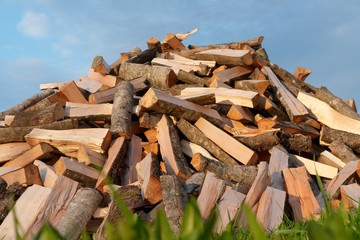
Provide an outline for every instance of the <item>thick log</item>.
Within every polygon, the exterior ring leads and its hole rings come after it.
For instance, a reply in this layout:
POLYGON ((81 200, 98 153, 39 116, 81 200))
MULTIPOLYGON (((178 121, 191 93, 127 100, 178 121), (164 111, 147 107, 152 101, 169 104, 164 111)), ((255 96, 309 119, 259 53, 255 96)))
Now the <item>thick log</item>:
POLYGON ((194 125, 207 137, 229 154, 242 164, 249 165, 254 164, 257 160, 257 154, 253 151, 223 131, 204 119, 205 118, 200 118, 194 125))
POLYGON ((316 199, 311 190, 307 174, 305 167, 300 167, 298 168, 292 168, 284 169, 283 172, 285 182, 286 190, 289 195, 289 202, 292 208, 293 213, 295 221, 299 221, 305 219, 311 220, 313 216, 320 208, 318 203, 316 199))
POLYGON ((179 137, 176 129, 172 121, 168 116, 164 114, 161 120, 157 125, 158 137, 158 143, 159 141, 161 155, 166 167, 166 172, 169 174, 174 174, 184 179, 188 179, 191 175, 191 171, 185 158, 181 150, 180 138, 179 137))
POLYGON ((200 193, 199 197, 198 197, 197 201, 201 215, 204 219, 207 219, 221 195, 222 195, 225 189, 225 182, 216 177, 217 176, 213 173, 208 171, 206 174, 200 193))
POLYGON ((187 191, 186 188, 186 184, 184 180, 174 175, 161 175, 160 178, 162 193, 162 202, 164 207, 165 213, 168 219, 171 228, 174 233, 179 233, 181 228, 183 214, 185 209, 186 204, 188 201, 187 191))
POLYGON ((254 62, 253 61, 251 54, 249 50, 244 50, 224 49, 211 49, 207 50, 201 51, 195 54, 195 59, 198 60, 216 61, 218 65, 222 65, 221 64, 234 66, 241 65, 250 65, 254 62))
POLYGON ((359 154, 360 154, 360 143, 359 145, 360 139, 360 134, 357 134, 333 129, 325 125, 323 125, 320 132, 320 144, 323 145, 328 146, 334 141, 339 140, 343 142, 348 146, 354 151, 359 154))
POLYGON ((48 222, 54 226, 58 224, 63 217, 65 212, 69 206, 70 203, 77 191, 80 185, 79 183, 69 178, 63 176, 59 176, 55 183, 55 184, 45 202, 43 207, 41 208, 33 222, 31 224, 26 234, 27 238, 32 238, 36 236, 39 232, 42 226, 47 222, 48 222))
POLYGON ((10 160, 15 158, 25 152, 31 148, 27 143, 19 142, 13 142, 15 143, 10 143, 0 144, 0 163, 6 162, 10 160))
POLYGON ((146 94, 141 98, 139 103, 141 107, 145 110, 152 110, 159 113, 165 113, 179 118, 183 118, 189 121, 195 121, 202 117, 206 118, 213 123, 217 125, 222 125, 222 120, 220 116, 216 111, 178 98, 168 95, 161 91, 153 88, 150 88, 146 94))
POLYGON ((49 145, 45 143, 39 143, 17 157, 9 161, 2 166, 7 167, 24 167, 39 158, 40 158, 48 153, 52 152, 54 149, 49 145))
POLYGON ((63 217, 60 222, 56 225, 56 229, 60 232, 59 233, 67 239, 78 239, 87 223, 91 218, 96 209, 99 205, 101 203, 102 197, 96 190, 88 188, 80 188, 77 192, 66 210, 63 217))
POLYGON ((212 141, 208 138, 198 129, 192 125, 184 119, 179 119, 181 120, 177 122, 177 126, 180 130, 190 141, 203 147, 207 150, 215 157, 221 161, 225 163, 233 164, 237 164, 236 160, 235 160, 218 146, 212 141))
POLYGON ((117 86, 117 91, 114 96, 114 101, 112 113, 111 118, 111 132, 113 136, 121 136, 127 138, 125 139, 130 139, 131 135, 131 126, 132 109, 134 105, 133 100, 134 89, 132 84, 128 82, 122 81, 117 86))
POLYGON ((156 128, 157 124, 161 119, 162 118, 162 114, 160 113, 152 113, 144 112, 142 116, 139 119, 139 123, 141 128, 151 129, 156 128))
POLYGON ((53 123, 41 125, 40 126, 22 127, 16 127, 0 128, 0 144, 4 143, 19 142, 25 141, 25 136, 30 133, 33 129, 37 128, 42 129, 46 129, 63 130, 77 128, 78 126, 78 122, 70 119, 65 120, 53 122, 53 123))
POLYGON ((59 130, 36 129, 31 130, 31 132, 25 136, 27 143, 33 146, 39 143, 47 143, 63 153, 70 153, 77 152, 80 146, 83 145, 87 146, 91 149, 98 152, 103 153, 107 151, 109 147, 111 140, 111 136, 109 130, 104 128, 85 128, 81 129, 59 130))
POLYGON ((66 157, 62 157, 54 164, 54 168, 57 175, 62 175, 74 180, 80 183, 85 186, 89 187, 94 188, 97 181, 99 177, 99 172, 95 169, 93 168, 80 163, 75 160, 66 157))
POLYGON ((177 75, 177 79, 183 82, 191 84, 199 84, 207 86, 209 86, 209 84, 207 80, 197 76, 191 73, 181 70, 180 69, 177 75))
POLYGON ((294 96, 287 89, 280 81, 269 67, 263 67, 264 71, 266 71, 269 77, 269 80, 272 86, 276 88, 276 94, 281 103, 285 109, 292 122, 298 123, 302 121, 309 113, 303 104, 294 96))
POLYGON ((6 181, 7 185, 9 186, 17 182, 22 186, 28 186, 36 184, 38 185, 42 185, 42 182, 39 174, 39 170, 36 166, 32 164, 28 164, 28 165, 14 171, 9 172, 5 174, 1 175, 1 178, 6 181))
POLYGON ((177 80, 176 73, 175 75, 174 71, 166 67, 156 66, 152 66, 139 64, 127 63, 123 63, 120 67, 119 73, 119 77, 124 80, 129 81, 139 77, 145 77, 149 81, 152 86, 161 89, 165 89, 169 88, 175 84, 176 84, 177 80))
POLYGON ((54 93, 54 90, 52 89, 48 89, 27 99, 20 103, 19 103, 12 107, 2 112, 0 112, 0 120, 4 120, 5 115, 13 115, 24 110, 29 107, 35 104, 45 98, 54 93))
POLYGON ((210 85, 210 88, 222 88, 231 89, 233 88, 228 85, 224 83, 217 79, 216 79, 212 81, 210 85))
POLYGON ((312 113, 316 116, 317 120, 327 126, 334 129, 344 131, 351 133, 360 134, 360 121, 346 116, 337 111, 332 108, 326 103, 316 98, 304 93, 300 92, 297 97, 306 107, 310 109, 312 113))
POLYGON ((269 81, 265 80, 240 80, 234 82, 234 87, 237 89, 245 90, 250 91, 258 92, 259 94, 263 94, 269 85, 270 84, 269 81))
POLYGON ((152 47, 152 48, 147 49, 132 57, 126 62, 131 63, 143 64, 147 62, 151 62, 156 56, 158 51, 156 47, 152 47))
POLYGON ((191 160, 191 164, 197 171, 202 172, 211 172, 215 174, 219 178, 224 180, 237 182, 240 187, 241 184, 243 192, 249 190, 254 181, 257 174, 257 167, 253 166, 238 165, 234 165, 225 163, 204 157, 201 153, 195 153, 191 160))
POLYGON ((98 72, 104 74, 109 74, 111 70, 111 68, 107 63, 102 56, 96 56, 93 60, 91 68, 93 68, 95 72, 98 72))
POLYGON ((79 120, 94 120, 92 121, 101 120, 110 120, 112 112, 113 106, 113 104, 88 104, 78 103, 66 102, 65 109, 65 111, 66 117, 79 120))
POLYGON ((351 148, 346 145, 343 141, 339 140, 334 140, 329 146, 329 148, 333 154, 342 160, 343 162, 348 163, 359 159, 354 153, 351 148))

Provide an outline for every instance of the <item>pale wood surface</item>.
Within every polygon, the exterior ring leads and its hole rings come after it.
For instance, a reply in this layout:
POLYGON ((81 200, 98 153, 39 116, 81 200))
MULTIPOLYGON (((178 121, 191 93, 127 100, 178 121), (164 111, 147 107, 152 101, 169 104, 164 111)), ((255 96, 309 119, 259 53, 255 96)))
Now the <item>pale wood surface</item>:
POLYGON ((289 156, 286 150, 280 149, 279 147, 275 146, 270 151, 271 154, 269 162, 269 171, 268 173, 270 178, 271 184, 272 187, 280 190, 284 190, 284 181, 282 175, 282 170, 288 168, 289 156))
POLYGON ((201 153, 203 156, 213 160, 218 161, 217 159, 212 156, 211 155, 207 150, 199 145, 193 143, 182 139, 181 142, 181 149, 184 154, 189 157, 193 157, 193 155, 197 153, 201 153))
POLYGON ((317 174, 321 177, 332 179, 337 175, 338 171, 338 169, 334 167, 324 164, 317 162, 313 160, 302 157, 297 155, 293 155, 297 160, 301 162, 304 167, 305 165, 306 170, 312 175, 316 175, 317 174))
POLYGON ((195 59, 200 60, 207 60, 216 61, 218 65, 219 64, 232 65, 251 65, 253 62, 251 55, 249 50, 244 50, 224 49, 209 49, 211 50, 206 50, 199 52, 195 54, 195 59))
POLYGON ((10 160, 15 158, 23 153, 27 151, 31 148, 30 145, 25 142, 13 142, 15 143, 10 143, 0 144, 0 163, 2 163, 10 160))
POLYGON ((58 177, 58 176, 53 168, 45 163, 39 160, 35 160, 34 162, 34 166, 35 165, 38 167, 40 176, 42 181, 42 184, 44 187, 53 188, 54 185, 58 177))
POLYGON ((59 87, 58 95, 59 94, 64 95, 69 102, 84 103, 84 104, 88 103, 83 94, 82 94, 77 86, 74 81, 72 81, 59 87))
POLYGON ((358 183, 354 183, 347 185, 343 185, 340 187, 341 197, 342 201, 344 201, 345 208, 349 209, 350 208, 358 208, 359 204, 360 196, 360 187, 358 183))
POLYGON ((9 172, 5 174, 1 175, 1 178, 6 181, 7 185, 9 186, 15 183, 16 182, 23 186, 29 186, 34 184, 41 185, 42 185, 42 183, 37 166, 36 166, 32 164, 28 164, 28 165, 14 171, 9 172))
POLYGON ((86 104, 80 103, 66 102, 65 109, 66 117, 71 118, 82 119, 99 120, 106 119, 110 119, 113 105, 111 104, 86 104))

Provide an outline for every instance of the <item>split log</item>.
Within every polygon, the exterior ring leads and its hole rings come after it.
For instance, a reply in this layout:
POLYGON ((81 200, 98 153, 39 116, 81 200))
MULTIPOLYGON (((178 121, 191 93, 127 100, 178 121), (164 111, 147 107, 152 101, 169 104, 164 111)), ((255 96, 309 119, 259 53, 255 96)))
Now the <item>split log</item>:
POLYGON ((243 194, 239 192, 230 189, 226 189, 224 193, 221 197, 218 205, 219 217, 216 224, 216 233, 220 233, 227 229, 226 228, 229 222, 233 220, 241 206, 241 205, 244 200, 246 196, 243 194))
POLYGON ((155 111, 159 113, 165 113, 179 118, 183 118, 189 121, 195 121, 201 117, 205 118, 217 125, 222 125, 222 120, 220 116, 216 111, 178 98, 168 95, 161 91, 153 88, 150 88, 145 95, 141 98, 139 103, 141 107, 145 110, 151 110, 155 111))
POLYGON ((2 166, 7 167, 24 167, 39 158, 40 158, 46 154, 52 152, 54 149, 49 145, 45 143, 40 143, 23 153, 17 157, 9 161, 2 166))
POLYGON ((217 79, 221 82, 225 83, 229 83, 236 80, 242 79, 249 75, 252 71, 252 69, 248 67, 242 66, 238 66, 230 68, 220 71, 216 72, 213 76, 215 79, 213 80, 217 79))
POLYGON ((153 129, 150 129, 144 132, 144 134, 146 138, 150 143, 154 143, 158 141, 157 136, 157 132, 156 128, 151 128, 153 129))
POLYGON ((142 157, 142 153, 141 138, 135 135, 132 135, 128 146, 127 153, 125 160, 125 164, 123 168, 120 170, 122 171, 121 176, 121 184, 124 185, 130 184, 136 182, 138 179, 138 175, 135 166, 141 161, 142 157))
POLYGON ((234 87, 237 89, 245 90, 250 91, 258 92, 260 95, 263 94, 269 85, 269 81, 265 80, 241 80, 239 81, 235 81, 234 83, 234 87))
POLYGON ((82 76, 79 80, 75 81, 74 81, 77 86, 81 89, 84 90, 89 93, 94 93, 101 90, 103 88, 108 86, 105 86, 101 83, 95 80, 89 79, 88 77, 82 76))
POLYGON ((254 62, 253 61, 251 54, 249 50, 244 50, 224 49, 208 49, 210 50, 206 50, 199 52, 198 51, 195 55, 195 59, 198 60, 216 61, 220 66, 222 64, 227 65, 250 65, 254 62))
POLYGON ((0 112, 0 120, 4 120, 5 115, 13 115, 24 110, 29 107, 40 101, 45 98, 54 93, 54 90, 50 89, 48 89, 44 91, 31 97, 16 105, 2 112, 0 112))
POLYGON ((66 102, 65 109, 65 111, 66 117, 81 120, 94 120, 92 121, 101 120, 110 120, 112 112, 113 106, 113 104, 86 104, 78 103, 66 102))
POLYGON ((207 150, 199 145, 193 143, 182 139, 181 142, 181 149, 183 153, 187 156, 191 158, 195 155, 193 154, 199 153, 205 157, 213 160, 218 161, 217 159, 212 156, 211 155, 207 150))
POLYGON ((177 234, 180 232, 181 225, 183 221, 182 220, 183 215, 188 199, 186 188, 186 185, 184 180, 174 175, 161 175, 160 178, 162 193, 162 203, 171 228, 174 233, 177 234))
POLYGON ((96 190, 88 188, 83 188, 78 190, 73 199, 72 199, 61 220, 57 225, 56 228, 62 236, 63 236, 67 239, 75 239, 79 238, 83 230, 87 223, 91 218, 96 209, 99 205, 101 203, 102 197, 96 190))
POLYGON ((33 164, 37 166, 38 168, 42 183, 42 184, 44 187, 53 188, 58 177, 53 168, 45 163, 39 160, 35 160, 33 164))
POLYGON ((212 81, 210 85, 210 88, 222 88, 231 89, 233 88, 228 85, 224 83, 217 79, 216 79, 212 81))
POLYGON ((332 108, 326 103, 316 98, 304 93, 300 92, 299 91, 298 98, 306 107, 310 109, 312 113, 316 116, 317 120, 327 126, 334 129, 351 133, 360 134, 360 121, 346 116, 340 113, 332 108))
POLYGON ((63 97, 64 95, 68 102, 82 103, 87 104, 88 102, 77 86, 74 81, 72 81, 62 86, 61 86, 57 94, 63 97))
POLYGON ((339 189, 342 185, 346 185, 351 177, 352 176, 357 172, 358 176, 359 174, 360 169, 359 160, 355 161, 352 161, 346 164, 340 172, 327 184, 326 189, 330 199, 333 199, 337 197, 339 193, 338 191, 339 189))
POLYGON ((54 130, 40 129, 34 128, 30 133, 25 136, 27 143, 33 146, 39 143, 47 143, 62 152, 65 153, 77 152, 80 146, 84 145, 95 151, 102 153, 108 150, 111 140, 111 136, 109 130, 104 128, 86 128, 82 129, 60 130, 54 130))
POLYGON ((126 139, 130 139, 131 135, 131 121, 133 104, 133 99, 134 89, 132 84, 128 82, 122 81, 117 86, 117 91, 114 96, 114 101, 112 113, 111 118, 111 132, 113 136, 122 136, 126 138, 126 139))
POLYGON ((276 116, 278 120, 287 121, 289 120, 289 117, 273 102, 268 98, 262 95, 259 96, 259 101, 255 109, 261 113, 267 116, 272 116, 272 117, 276 116))
POLYGON ((120 168, 124 166, 124 160, 123 160, 127 151, 127 143, 125 139, 126 138, 120 137, 114 140, 111 145, 108 151, 108 157, 100 173, 100 175, 96 183, 96 187, 99 191, 103 191, 103 186, 111 182, 112 181, 115 183, 120 182, 118 181, 120 168))
POLYGON ((253 151, 235 139, 207 121, 203 118, 200 118, 194 125, 207 137, 238 161, 243 164, 248 165, 254 164, 257 160, 257 154, 253 151))
POLYGON ((332 166, 338 168, 338 170, 340 170, 347 164, 340 159, 334 155, 330 152, 326 150, 324 150, 324 151, 320 153, 320 155, 317 160, 318 162, 332 166))
POLYGON ((150 152, 141 162, 141 167, 140 171, 142 176, 143 176, 143 183, 141 189, 142 198, 148 201, 152 204, 155 204, 162 200, 162 196, 161 192, 160 173, 160 167, 159 162, 155 154, 151 153, 150 152))
POLYGON ((214 93, 215 95, 216 103, 219 104, 234 105, 238 105, 246 107, 253 108, 257 105, 259 101, 259 97, 258 93, 250 91, 245 91, 237 89, 214 88, 189 87, 181 91, 181 95, 197 94, 204 93, 214 93))
POLYGON ((354 161, 359 159, 353 152, 351 148, 346 145, 345 143, 340 140, 334 140, 329 146, 329 148, 333 154, 342 160, 343 162, 348 163, 351 161, 354 161))
POLYGON ((64 110, 60 104, 61 103, 55 103, 47 107, 42 110, 36 111, 27 111, 21 112, 16 114, 10 126, 13 127, 21 127, 34 126, 48 124, 64 118, 65 114, 64 110))
POLYGON ((4 143, 19 142, 25 141, 25 136, 30 133, 33 129, 37 128, 44 129, 48 129, 61 130, 77 128, 78 126, 78 122, 73 120, 68 119, 66 120, 53 122, 53 123, 41 125, 40 126, 22 127, 16 127, 0 128, 0 144, 4 143))
POLYGON ((287 89, 280 81, 272 71, 269 67, 263 67, 263 68, 267 73, 269 77, 269 80, 272 86, 276 88, 276 94, 281 103, 284 107, 288 115, 293 122, 298 123, 302 121, 309 113, 303 104, 290 93, 287 89))
POLYGON ((250 79, 255 80, 267 80, 267 79, 264 73, 263 72, 262 73, 260 69, 256 67, 253 72, 249 77, 250 79))
MULTIPOLYGON (((95 72, 93 68, 90 68, 88 74, 88 79, 97 81, 104 85, 105 86, 110 87, 114 87, 116 86, 118 82, 118 78, 116 76, 108 75, 96 72, 95 72)), ((73 102, 72 100, 71 102, 73 102)))
POLYGON ((156 128, 157 124, 161 119, 162 118, 162 114, 160 113, 152 113, 144 112, 142 116, 139 119, 139 123, 141 128, 151 129, 156 128))
POLYGON ((282 176, 282 170, 283 170, 289 167, 289 157, 288 153, 283 151, 284 150, 276 146, 275 146, 270 150, 271 156, 269 162, 269 170, 268 174, 271 182, 272 187, 280 190, 284 190, 284 180, 282 176))
POLYGON ((43 206, 51 191, 51 189, 37 185, 34 185, 26 189, 26 190, 16 202, 14 207, 6 217, 0 226, 0 239, 16 239, 16 232, 18 231, 20 237, 23 237, 30 225, 34 220, 37 217, 38 213, 43 206), (17 223, 15 223, 14 219, 15 213, 17 217, 17 223), (21 225, 21 228, 17 227, 21 225))
POLYGON ((178 98, 189 101, 190 102, 200 105, 206 105, 215 104, 216 100, 215 98, 215 94, 211 93, 203 93, 199 94, 187 95, 181 96, 177 96, 178 98))
POLYGON ((103 167, 107 158, 108 157, 104 154, 99 153, 83 145, 81 145, 77 153, 77 159, 79 163, 83 163, 88 166, 94 167, 95 169, 103 167))
POLYGON ((254 114, 247 108, 237 105, 232 105, 230 109, 227 114, 227 117, 233 120, 235 120, 243 122, 250 122, 250 123, 254 121, 254 114))
POLYGON ((216 177, 214 173, 208 171, 206 174, 200 193, 199 198, 198 196, 197 201, 202 218, 207 219, 221 195, 222 195, 225 189, 225 185, 224 181, 216 177))
POLYGON ((241 186, 242 191, 240 192, 247 193, 254 181, 257 174, 257 169, 255 166, 235 165, 225 163, 204 157, 201 153, 195 153, 191 160, 191 164, 197 171, 202 172, 211 172, 215 174, 218 178, 229 181, 234 181, 238 183, 238 186, 241 186))
POLYGON ((185 158, 182 153, 180 145, 180 140, 176 129, 172 121, 168 116, 164 114, 161 120, 157 125, 158 137, 158 143, 159 141, 161 155, 166 167, 166 172, 169 174, 174 174, 184 179, 188 179, 191 175, 191 171, 185 158))
POLYGON ((22 186, 28 186, 36 184, 38 185, 42 185, 42 183, 37 166, 36 166, 32 164, 28 164, 28 165, 14 171, 9 172, 0 176, 3 180, 5 180, 8 186, 9 186, 17 182, 22 186))
POLYGON ((343 101, 353 110, 353 111, 357 113, 357 109, 356 104, 354 99, 347 99, 343 101))
POLYGON ((283 174, 285 182, 286 190, 289 195, 289 202, 292 208, 293 213, 295 221, 299 221, 304 219, 308 219, 308 220, 312 219, 313 215, 316 214, 319 209, 319 205, 316 199, 311 190, 310 185, 308 181, 308 176, 305 167, 301 167, 297 168, 291 168, 283 170, 283 174))
POLYGON ((186 49, 186 48, 176 36, 175 34, 169 33, 168 33, 165 38, 164 42, 165 42, 174 50, 182 49, 186 49))
POLYGON ((134 47, 134 48, 127 52, 123 52, 120 54, 121 58, 121 63, 127 62, 127 61, 133 57, 134 57, 142 52, 140 48, 138 47, 134 47))
POLYGON ((360 195, 360 187, 358 183, 354 183, 352 184, 346 185, 342 185, 340 188, 341 195, 341 199, 344 203, 345 209, 348 209, 353 208, 357 209, 359 205, 360 195))
POLYGON ((12 159, 13 159, 27 151, 31 148, 27 143, 19 142, 13 142, 15 143, 10 143, 0 144, 0 163, 6 162, 12 159))
POLYGON ((177 75, 177 79, 183 82, 191 84, 199 84, 207 86, 209 85, 208 81, 191 73, 181 70, 180 69, 177 75))
POLYGON ((66 157, 61 157, 54 165, 54 167, 56 174, 65 176, 78 182, 85 186, 93 188, 95 185, 99 177, 99 173, 96 169, 89 167, 74 160, 66 157))
POLYGON ((149 81, 152 86, 161 89, 165 89, 170 87, 177 83, 177 79, 176 75, 174 71, 166 67, 156 66, 152 66, 139 64, 129 63, 123 63, 120 67, 119 73, 119 77, 125 81, 129 81, 139 77, 145 77, 149 81))
POLYGON ((323 145, 328 146, 334 141, 339 140, 343 142, 348 146, 354 151, 359 154, 360 154, 360 148, 359 144, 360 140, 360 134, 357 134, 345 131, 336 130, 324 125, 323 125, 320 132, 320 144, 323 145))
POLYGON ((286 192, 272 187, 268 186, 262 195, 259 201, 257 212, 256 216, 258 220, 267 232, 273 231, 277 229, 283 221, 284 209, 286 196, 286 192))
POLYGON ((98 72, 104 74, 109 74, 111 70, 111 68, 107 63, 102 56, 96 56, 93 60, 91 68, 94 69, 95 72, 98 72))
POLYGON ((148 153, 152 152, 156 155, 158 155, 159 151, 159 144, 157 143, 143 144, 142 142, 142 146, 144 150, 145 155, 146 154, 150 154, 148 153))
POLYGON ((155 58, 157 54, 158 51, 156 47, 152 47, 152 48, 147 49, 132 57, 126 62, 129 63, 143 64, 147 62, 151 62, 153 58, 155 58))
POLYGON ((334 167, 309 159, 300 156, 294 155, 292 155, 296 160, 301 162, 302 163, 297 162, 298 165, 301 166, 305 166, 306 169, 310 174, 315 176, 318 175, 321 177, 332 179, 337 175, 338 171, 338 169, 334 167))
POLYGON ((25 235, 29 238, 34 238, 39 232, 42 226, 47 222, 48 222, 54 226, 58 224, 63 217, 65 212, 69 206, 69 204, 73 198, 79 187, 79 183, 69 178, 63 176, 59 176, 55 183, 55 184, 45 202, 43 206, 38 213, 36 217, 29 227, 25 235))
POLYGON ((1 126, 10 126, 14 120, 15 116, 16 115, 5 115, 3 123, 5 124, 1 126))
POLYGON ((89 95, 89 103, 93 104, 97 104, 113 102, 115 93, 116 93, 117 89, 116 87, 112 87, 102 91, 99 91, 89 95))
POLYGON ((299 80, 301 81, 305 81, 305 80, 312 72, 311 70, 303 67, 297 67, 293 75, 299 80))

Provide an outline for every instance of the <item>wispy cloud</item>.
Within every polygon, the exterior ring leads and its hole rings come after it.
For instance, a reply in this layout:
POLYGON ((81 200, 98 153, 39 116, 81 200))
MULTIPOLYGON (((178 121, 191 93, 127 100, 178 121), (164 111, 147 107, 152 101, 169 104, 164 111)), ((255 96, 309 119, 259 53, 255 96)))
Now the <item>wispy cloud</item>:
POLYGON ((43 13, 37 13, 30 10, 27 10, 20 21, 17 25, 17 29, 23 34, 29 37, 38 38, 46 37, 49 32, 49 21, 47 16, 43 13))

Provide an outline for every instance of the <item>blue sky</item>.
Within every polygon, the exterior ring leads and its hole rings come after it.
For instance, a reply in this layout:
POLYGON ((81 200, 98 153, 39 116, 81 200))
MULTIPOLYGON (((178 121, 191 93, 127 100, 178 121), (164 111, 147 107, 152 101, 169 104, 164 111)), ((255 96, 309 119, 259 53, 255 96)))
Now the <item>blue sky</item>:
POLYGON ((86 74, 95 55, 102 55, 109 64, 116 60, 121 52, 125 52, 137 46, 146 49, 146 40, 152 36, 162 40, 167 33, 186 32, 196 27, 200 28, 199 32, 187 39, 184 44, 202 45, 240 41, 261 35, 265 37, 263 44, 267 51, 271 60, 291 72, 298 66, 310 68, 313 72, 306 81, 316 86, 326 86, 338 96, 345 99, 354 98, 360 104, 359 54, 360 50, 360 0, 314 0, 310 1, 300 0, 275 0, 259 1, 255 0, 195 1, 186 0, 178 1, 143 0, 131 1, 91 0, 85 1, 25 0, 0 0, 0 112, 39 92, 39 84, 43 83, 75 80, 86 74))

